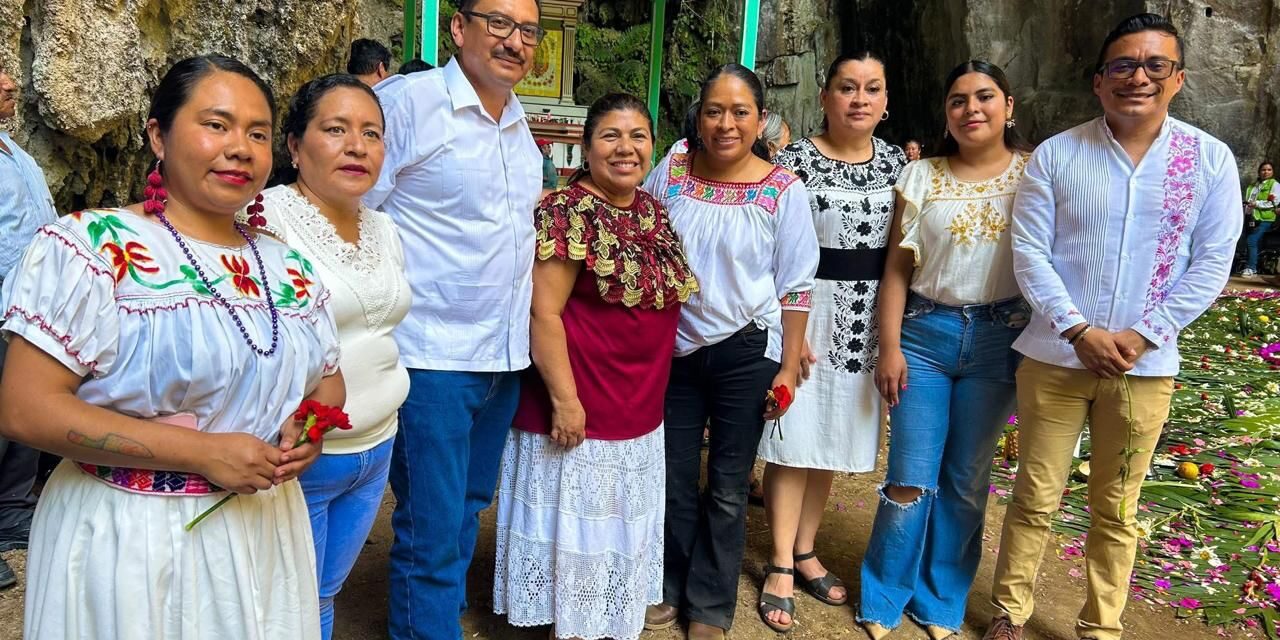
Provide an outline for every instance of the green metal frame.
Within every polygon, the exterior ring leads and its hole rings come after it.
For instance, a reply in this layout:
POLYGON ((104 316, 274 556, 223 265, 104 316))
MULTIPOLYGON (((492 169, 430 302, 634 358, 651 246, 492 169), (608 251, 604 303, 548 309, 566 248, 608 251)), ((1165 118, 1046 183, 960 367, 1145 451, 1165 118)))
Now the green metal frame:
POLYGON ((740 63, 747 68, 753 70, 755 69, 759 19, 760 0, 744 0, 742 33, 740 63))
POLYGON ((440 5, 439 0, 404 0, 404 24, 403 63, 418 57, 434 66, 438 65, 439 31, 439 15, 440 5), (416 32, 419 14, 422 16, 420 32, 416 32))
POLYGON ((653 0, 651 24, 650 63, 647 101, 652 121, 656 124, 659 120, 659 115, 661 75, 664 59, 664 53, 663 44, 665 32, 665 8, 666 0, 653 0))

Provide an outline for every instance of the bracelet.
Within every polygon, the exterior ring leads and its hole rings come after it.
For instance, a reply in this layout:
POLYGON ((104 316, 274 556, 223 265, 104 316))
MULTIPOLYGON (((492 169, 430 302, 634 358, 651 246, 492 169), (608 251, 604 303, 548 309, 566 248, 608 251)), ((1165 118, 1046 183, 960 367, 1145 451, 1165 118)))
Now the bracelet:
POLYGON ((1076 342, 1080 340, 1086 334, 1092 329, 1091 325, 1086 324, 1085 328, 1080 331, 1069 339, 1067 341, 1068 345, 1074 346, 1076 342))

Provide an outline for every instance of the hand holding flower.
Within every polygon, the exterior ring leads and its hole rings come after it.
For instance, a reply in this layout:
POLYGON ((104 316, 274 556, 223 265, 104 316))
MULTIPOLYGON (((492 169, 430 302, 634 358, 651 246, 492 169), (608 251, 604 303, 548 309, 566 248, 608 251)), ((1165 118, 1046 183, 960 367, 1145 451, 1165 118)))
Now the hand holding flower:
POLYGON ((207 442, 201 447, 200 468, 196 471, 213 484, 236 493, 250 494, 271 488, 273 478, 280 464, 281 454, 279 450, 255 436, 245 433, 211 433, 205 435, 207 442))

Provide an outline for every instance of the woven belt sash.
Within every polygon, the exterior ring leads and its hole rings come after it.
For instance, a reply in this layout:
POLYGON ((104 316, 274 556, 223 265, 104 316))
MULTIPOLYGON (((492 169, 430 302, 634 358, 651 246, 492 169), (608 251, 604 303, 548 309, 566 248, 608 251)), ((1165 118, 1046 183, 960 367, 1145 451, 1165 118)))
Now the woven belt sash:
POLYGON ((76 462, 77 466, 91 477, 117 488, 136 493, 171 495, 204 495, 226 491, 201 476, 193 473, 105 466, 76 462))

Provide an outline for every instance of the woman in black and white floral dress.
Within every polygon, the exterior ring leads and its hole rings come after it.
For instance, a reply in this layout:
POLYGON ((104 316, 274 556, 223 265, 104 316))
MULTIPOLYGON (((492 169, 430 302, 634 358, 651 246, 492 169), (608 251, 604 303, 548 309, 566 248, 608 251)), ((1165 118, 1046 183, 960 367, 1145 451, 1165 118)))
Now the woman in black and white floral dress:
MULTIPOLYGON (((767 430, 758 451, 767 464, 765 476, 766 505, 774 543, 773 562, 779 566, 795 566, 797 583, 816 598, 830 605, 844 604, 848 596, 843 584, 823 567, 814 554, 815 540, 834 472, 868 472, 874 468, 879 447, 881 399, 873 381, 877 349, 876 301, 894 209, 894 185, 906 162, 902 149, 872 136, 876 126, 887 114, 887 95, 883 63, 867 53, 839 58, 831 65, 822 95, 827 130, 821 135, 800 140, 783 149, 773 161, 797 174, 809 189, 821 253, 807 335, 814 365, 779 429, 767 430)), ((765 591, 780 596, 790 596, 792 576, 770 576, 765 591)), ((768 619, 785 629, 790 617, 782 612, 771 612, 768 619)))

